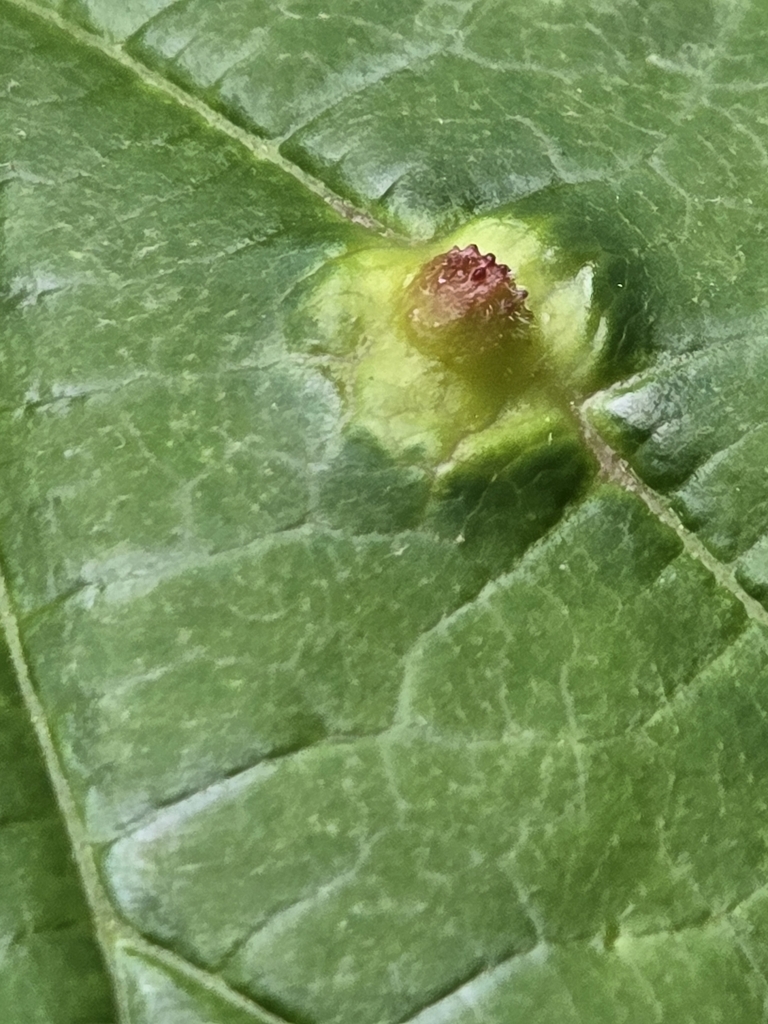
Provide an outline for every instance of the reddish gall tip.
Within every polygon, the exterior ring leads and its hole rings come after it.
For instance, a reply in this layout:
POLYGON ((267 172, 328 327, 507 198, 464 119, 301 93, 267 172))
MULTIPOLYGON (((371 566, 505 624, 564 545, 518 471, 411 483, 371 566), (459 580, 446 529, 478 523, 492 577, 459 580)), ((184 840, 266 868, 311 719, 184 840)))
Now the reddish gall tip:
POLYGON ((477 318, 482 321, 511 322, 522 325, 531 321, 532 315, 524 304, 529 291, 518 288, 507 264, 497 264, 494 253, 482 255, 474 242, 462 249, 455 245, 450 251, 437 256, 424 266, 411 287, 414 303, 410 319, 425 327, 435 329, 464 319, 477 318))

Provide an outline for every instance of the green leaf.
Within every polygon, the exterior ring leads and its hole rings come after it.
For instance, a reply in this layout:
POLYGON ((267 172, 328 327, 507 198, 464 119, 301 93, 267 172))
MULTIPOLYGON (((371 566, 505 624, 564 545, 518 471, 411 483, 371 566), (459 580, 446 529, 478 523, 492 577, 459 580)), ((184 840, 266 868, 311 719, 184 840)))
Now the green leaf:
POLYGON ((113 1018, 112 998, 62 821, 42 763, 38 746, 15 680, 8 649, 3 642, 0 652, 0 873, 3 888, 0 900, 0 1006, 5 1020, 66 1024, 78 1020, 106 1023, 113 1018))
POLYGON ((602 396, 593 404, 592 416, 643 479, 670 497, 669 501, 687 527, 696 532, 715 556, 732 565, 736 576, 748 592, 764 602, 768 597, 768 478, 765 467, 765 399, 766 328, 761 319, 751 318, 724 325, 715 321, 703 351, 681 358, 665 361, 649 373, 602 396))
POLYGON ((764 467, 766 303, 763 5, 751 0, 700 4, 429 2, 294 4, 55 0, 42 6, 1 1, 0 366, 0 550, 5 587, 0 685, 0 863, 9 882, 0 897, 0 1018, 14 1024, 391 1023, 761 1021, 768 994, 768 707, 768 494, 764 467), (470 242, 512 264, 534 317, 531 329, 489 364, 452 362, 417 337, 409 304, 423 263, 470 242))
POLYGON ((219 1024, 276 1024, 277 1018, 265 1012, 260 1012, 244 1000, 233 1000, 230 993, 223 995, 216 990, 215 984, 207 987, 189 971, 180 970, 166 963, 162 953, 156 956, 132 948, 127 943, 116 948, 116 963, 125 995, 125 1003, 128 1019, 135 1024, 155 1024, 158 1020, 168 1024, 210 1024, 213 1020, 219 1024))

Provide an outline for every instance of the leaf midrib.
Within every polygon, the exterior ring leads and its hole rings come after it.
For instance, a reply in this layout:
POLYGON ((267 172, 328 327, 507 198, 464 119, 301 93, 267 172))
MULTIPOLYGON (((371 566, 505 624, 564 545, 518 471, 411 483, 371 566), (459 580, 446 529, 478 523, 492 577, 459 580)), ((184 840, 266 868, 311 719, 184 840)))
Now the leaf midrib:
POLYGON ((318 196, 342 218, 389 238, 405 238, 383 224, 366 211, 357 207, 333 191, 323 182, 284 157, 279 151, 280 140, 268 141, 242 128, 198 98, 152 70, 128 54, 121 44, 113 44, 81 27, 64 19, 57 13, 27 0, 2 0, 8 4, 55 27, 71 39, 100 53, 136 76, 147 88, 161 93, 200 118, 211 128, 237 142, 258 159, 269 162, 289 174, 309 191, 318 196))

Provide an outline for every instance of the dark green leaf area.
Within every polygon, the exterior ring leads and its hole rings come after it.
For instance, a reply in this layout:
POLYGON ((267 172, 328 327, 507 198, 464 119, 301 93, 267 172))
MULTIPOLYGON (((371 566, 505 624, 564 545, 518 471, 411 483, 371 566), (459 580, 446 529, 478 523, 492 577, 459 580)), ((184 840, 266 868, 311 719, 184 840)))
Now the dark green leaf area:
POLYGON ((92 933, 89 916, 70 851, 68 838, 51 790, 37 742, 19 694, 5 643, 0 648, 0 825, 0 1018, 4 1024, 28 1024, 39 1021, 48 1024, 106 1024, 114 1018, 110 986, 92 933))
POLYGON ((636 5, 627 3, 611 8, 567 2, 554 7, 544 4, 504 6, 493 1, 465 5, 462 25, 430 59, 419 61, 352 95, 299 132, 291 144, 328 169, 339 158, 334 174, 371 199, 383 198, 389 208, 407 216, 450 214, 452 193, 455 207, 502 202, 556 182, 571 182, 615 175, 620 154, 646 155, 664 139, 691 95, 686 69, 708 64, 711 45, 723 30, 723 17, 714 4, 698 5, 695 27, 686 3, 677 6, 663 17, 643 16, 636 5), (355 127, 354 143, 341 153, 342 120, 355 127), (427 187, 428 170, 447 172, 442 190, 427 187))
POLYGON ((765 600, 768 590, 768 540, 768 476, 765 469, 766 433, 765 410, 768 398, 768 352, 764 317, 745 318, 725 327, 714 327, 703 339, 702 352, 660 364, 656 369, 597 398, 591 412, 600 427, 629 459, 634 469, 651 485, 667 493, 687 527, 696 531, 717 557, 735 563, 738 574, 751 593, 765 600))
POLYGON ((259 541, 241 553, 177 564, 150 564, 145 558, 115 566, 115 578, 84 589, 78 597, 38 617, 28 632, 28 643, 41 693, 57 723, 57 735, 94 839, 107 838, 152 808, 264 759, 332 738, 378 732, 391 724, 395 713, 402 656, 419 634, 476 593, 486 578, 454 543, 416 533, 354 539, 314 528, 302 528, 259 541))
POLYGON ((515 193, 570 176, 590 176, 615 167, 615 156, 629 144, 635 153, 645 152, 669 129, 687 94, 686 75, 665 73, 657 64, 674 58, 683 44, 690 63, 702 62, 721 27, 715 6, 697 7, 695 27, 687 4, 653 16, 628 3, 610 11, 593 3, 586 17, 583 6, 534 4, 386 2, 372 7, 357 0, 332 0, 321 9, 301 0, 288 8, 242 2, 230 4, 227 20, 217 18, 204 3, 194 1, 169 7, 130 42, 133 52, 268 134, 280 135, 322 115, 300 138, 299 146, 329 166, 338 159, 337 174, 371 200, 392 188, 387 198, 406 206, 443 210, 475 198, 510 199, 515 193), (348 136, 341 123, 355 128, 348 136), (539 129, 546 123, 550 137, 539 129))
POLYGON ((458 467, 444 476, 437 475, 419 459, 398 458, 385 451, 369 433, 361 430, 348 432, 337 454, 318 471, 313 518, 332 527, 358 534, 387 533, 415 528, 461 546, 462 555, 486 580, 505 570, 532 543, 558 522, 569 503, 579 498, 593 475, 592 460, 576 436, 567 430, 559 429, 555 438, 492 454, 487 460, 458 467))
MULTIPOLYGON (((211 138, 174 112, 169 124, 156 125, 156 105, 144 101, 130 119, 157 131, 159 138, 120 140, 123 148, 84 170, 73 155, 73 167, 58 169, 55 181, 29 181, 27 177, 48 172, 24 151, 2 193, 5 220, 4 291, 18 312, 11 319, 15 342, 4 357, 4 406, 22 381, 36 380, 39 401, 69 383, 125 381, 142 374, 204 371, 267 360, 280 336, 275 308, 284 289, 340 240, 346 229, 329 227, 326 211, 283 174, 218 151, 211 138), (34 242, 44 234, 49 244, 43 253, 34 242)), ((47 127, 46 139, 55 131, 56 114, 47 127)), ((96 145, 104 138, 79 141, 96 145)))
POLYGON ((12 16, 0 45, 13 85, 0 111, 0 127, 11 141, 0 205, 5 230, 0 286, 8 314, 0 364, 0 411, 5 425, 4 496, 0 506, 9 570, 23 607, 37 607, 89 581, 95 564, 137 551, 220 550, 302 521, 309 511, 309 465, 319 461, 337 409, 332 388, 283 351, 281 300, 297 279, 345 246, 351 230, 285 174, 247 157, 173 105, 140 89, 126 73, 36 30, 12 16))
POLYGON ((259 1011, 255 1006, 239 1007, 211 990, 206 986, 151 956, 127 946, 120 946, 115 954, 130 1018, 130 1024, 280 1024, 273 1016, 259 1011))
MULTIPOLYGON (((415 0, 386 0, 373 6, 365 0, 333 0, 320 6, 312 0, 294 0, 288 8, 261 0, 235 0, 228 4, 226 18, 203 0, 172 5, 129 40, 128 50, 254 130, 269 137, 284 135, 345 98, 349 93, 367 86, 444 47, 463 17, 465 5, 415 0)), ((86 0, 92 8, 102 7, 102 0, 86 0)))
MULTIPOLYGON (((568 84, 547 68, 529 68, 512 53, 504 64, 474 53, 465 46, 455 50, 415 63, 335 105, 284 143, 281 151, 343 192, 366 202, 376 202, 384 212, 420 235, 456 224, 468 214, 490 209, 557 183, 599 179, 615 171, 611 118, 587 118, 587 107, 576 89, 591 78, 581 69, 571 69, 568 84), (549 138, 537 123, 541 117, 550 132, 549 138), (343 123, 352 129, 346 136, 343 123)), ((620 130, 621 148, 638 156, 660 136, 656 124, 648 132, 625 126, 620 130)), ((504 19, 519 40, 514 19, 504 19)), ((502 31, 513 50, 516 42, 502 31)), ((542 57, 546 65, 552 54, 546 51, 542 57)))
MULTIPOLYGON (((488 1006, 488 1019, 512 1019, 518 1008, 540 1007, 546 1021, 568 990, 574 1019, 614 1020, 635 993, 646 1016, 660 1005, 670 1015, 695 1004, 695 988, 713 989, 704 1014, 757 1012, 763 987, 731 934, 731 911, 768 882, 768 851, 754 821, 762 812, 768 767, 764 690, 768 677, 768 635, 746 622, 742 607, 718 588, 636 501, 607 490, 585 503, 513 569, 407 644, 393 722, 377 735, 327 738, 234 775, 155 813, 114 844, 104 858, 104 873, 120 909, 146 934, 221 972, 239 988, 293 1020, 393 1022, 423 1011, 423 1022, 460 1019, 466 1005, 488 1006), (715 961, 728 985, 717 991, 708 974, 715 961)), ((375 708, 382 688, 372 677, 380 658, 368 640, 366 705, 375 708)))
POLYGON ((295 366, 265 370, 246 368, 209 375, 192 374, 166 379, 136 379, 132 383, 54 399, 7 418, 8 448, 16 458, 3 468, 6 485, 25 495, 23 500, 0 502, 11 566, 25 566, 16 586, 19 600, 33 607, 77 588, 106 584, 123 575, 139 577, 157 572, 157 564, 199 557, 205 552, 241 546, 261 535, 297 525, 310 513, 310 466, 320 460, 334 414, 334 397, 320 379, 295 366))
POLYGON ((388 533, 416 527, 423 519, 432 484, 432 473, 425 467, 391 455, 366 431, 350 431, 344 438, 339 450, 317 474, 317 516, 332 527, 357 533, 388 533))
POLYGON ((438 481, 425 511, 425 526, 448 538, 454 538, 463 545, 466 555, 485 567, 489 579, 508 569, 528 546, 540 538, 559 521, 570 503, 582 496, 592 480, 594 468, 592 459, 574 433, 561 428, 544 443, 508 453, 489 462, 459 468, 446 479, 438 481))
POLYGON ((636 512, 628 524, 617 516, 598 523, 604 505, 594 503, 586 513, 566 521, 547 544, 525 560, 523 567, 486 588, 481 598, 452 618, 450 630, 434 629, 410 651, 402 700, 407 702, 409 716, 433 721, 443 733, 502 739, 511 728, 555 737, 567 735, 585 739, 618 736, 650 719, 658 705, 691 681, 717 648, 727 645, 743 623, 743 609, 717 589, 710 575, 680 556, 676 539, 636 512), (552 683, 553 650, 563 666, 555 687, 552 683), (513 688, 498 684, 512 673, 526 684, 513 688), (597 610, 610 624, 610 629, 593 628, 597 610), (588 595, 584 593, 585 579, 590 579, 588 595))
POLYGON ((722 1020, 748 1022, 761 1018, 764 988, 756 977, 744 979, 750 968, 747 958, 735 945, 731 924, 717 922, 674 934, 645 936, 619 941, 609 954, 592 943, 578 942, 559 948, 538 948, 486 975, 451 997, 413 1018, 413 1024, 475 1024, 479 1017, 485 1024, 507 1024, 511 1021, 527 1020, 542 1024, 583 1024, 584 1020, 645 1024, 661 1015, 678 1024, 719 1024, 722 1020))

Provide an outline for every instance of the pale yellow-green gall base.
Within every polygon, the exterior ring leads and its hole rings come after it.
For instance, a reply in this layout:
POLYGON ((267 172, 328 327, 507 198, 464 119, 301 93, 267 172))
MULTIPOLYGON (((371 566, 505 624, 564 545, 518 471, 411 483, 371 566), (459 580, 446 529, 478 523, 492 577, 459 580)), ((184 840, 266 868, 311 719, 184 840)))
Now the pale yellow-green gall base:
POLYGON ((367 430, 393 455, 414 455, 446 473, 468 462, 501 463, 512 451, 542 443, 573 429, 567 410, 567 397, 586 383, 605 337, 605 326, 592 310, 592 266, 585 264, 564 280, 556 254, 529 225, 506 217, 478 219, 447 237, 420 247, 368 249, 340 259, 304 302, 302 312, 314 335, 310 346, 341 390, 349 426, 367 430), (422 353, 414 343, 408 317, 414 279, 426 262, 455 245, 463 247, 473 242, 483 253, 492 252, 511 268, 517 284, 529 291, 527 305, 534 315, 533 325, 510 341, 509 372, 479 378, 422 353))

